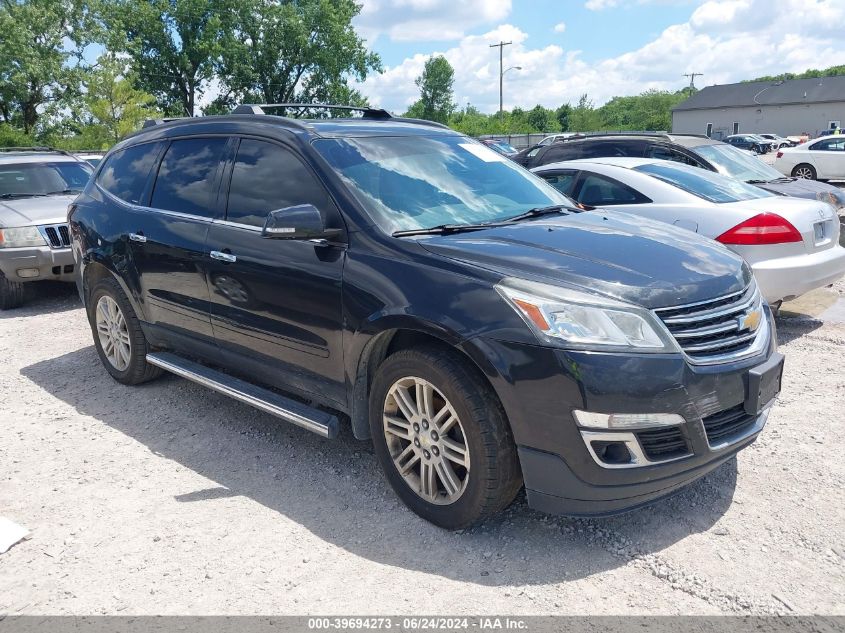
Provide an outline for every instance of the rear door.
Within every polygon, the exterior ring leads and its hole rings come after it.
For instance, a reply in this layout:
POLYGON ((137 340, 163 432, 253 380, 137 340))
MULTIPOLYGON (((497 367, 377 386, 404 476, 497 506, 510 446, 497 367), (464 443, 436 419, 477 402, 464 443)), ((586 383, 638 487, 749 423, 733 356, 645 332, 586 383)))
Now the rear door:
POLYGON ((212 320, 215 336, 227 365, 271 385, 317 399, 325 403, 327 399, 344 407, 346 395, 342 342, 341 280, 346 251, 344 244, 324 243, 263 238, 260 231, 270 210, 308 203, 320 209, 329 228, 344 228, 340 215, 325 187, 294 151, 283 145, 261 139, 241 138, 234 160, 226 169, 226 180, 230 181, 225 220, 211 222, 207 242, 209 251, 226 256, 210 260, 209 281, 212 320))
POLYGON ((211 220, 223 214, 217 198, 225 155, 230 139, 225 136, 173 139, 164 152, 153 183, 148 209, 132 217, 134 223, 127 227, 130 254, 138 275, 147 318, 154 328, 175 349, 204 356, 213 355, 214 345, 209 312, 209 293, 206 278, 209 260, 204 246, 211 220))

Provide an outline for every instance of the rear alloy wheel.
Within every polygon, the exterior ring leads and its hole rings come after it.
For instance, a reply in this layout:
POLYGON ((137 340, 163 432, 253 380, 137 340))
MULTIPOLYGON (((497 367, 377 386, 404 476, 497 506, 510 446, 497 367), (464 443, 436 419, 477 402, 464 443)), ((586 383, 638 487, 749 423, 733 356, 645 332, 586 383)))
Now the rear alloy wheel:
POLYGON ((112 278, 104 278, 93 288, 87 302, 89 320, 94 338, 95 347, 106 370, 119 382, 131 385, 143 383, 159 376, 163 370, 146 362, 146 355, 150 348, 141 328, 140 323, 130 303, 117 281, 112 278))
POLYGON ((817 176, 817 172, 813 166, 808 164, 800 164, 792 169, 791 175, 794 177, 803 179, 816 180, 817 176))
POLYGON ((506 417, 495 393, 483 377, 457 353, 444 348, 402 350, 388 357, 379 367, 370 391, 370 427, 376 454, 390 485, 407 506, 421 517, 445 529, 462 529, 479 522, 509 505, 523 483, 516 448, 506 417))

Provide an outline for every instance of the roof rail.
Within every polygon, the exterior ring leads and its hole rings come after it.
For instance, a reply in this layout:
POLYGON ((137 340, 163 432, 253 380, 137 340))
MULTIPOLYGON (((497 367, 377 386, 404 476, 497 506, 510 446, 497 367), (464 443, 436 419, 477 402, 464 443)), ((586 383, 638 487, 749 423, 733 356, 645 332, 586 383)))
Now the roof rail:
POLYGON ((68 151, 47 146, 10 146, 8 147, 0 147, 0 152, 54 152, 71 155, 68 151))
POLYGON ((149 119, 144 121, 141 129, 152 127, 173 121, 180 120, 192 117, 166 117, 168 118, 149 119))
POLYGON ((267 114, 264 109, 289 108, 297 108, 301 110, 314 108, 344 110, 362 112, 364 118, 375 119, 393 119, 392 115, 386 110, 378 108, 316 103, 275 103, 271 104, 243 104, 236 107, 231 114, 243 114, 262 115, 267 114))
POLYGON ((395 122, 400 122, 411 123, 428 126, 449 129, 448 125, 433 121, 422 119, 413 118, 405 117, 393 117, 391 120, 395 122))

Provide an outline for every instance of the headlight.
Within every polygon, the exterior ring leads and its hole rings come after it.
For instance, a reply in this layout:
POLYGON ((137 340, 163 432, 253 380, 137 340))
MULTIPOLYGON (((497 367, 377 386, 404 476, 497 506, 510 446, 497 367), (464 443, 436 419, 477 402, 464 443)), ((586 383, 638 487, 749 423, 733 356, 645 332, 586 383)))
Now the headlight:
POLYGON ((832 191, 824 191, 816 193, 817 200, 831 204, 836 209, 840 209, 845 208, 845 192, 841 193, 832 191))
POLYGON ((0 248, 5 248, 35 246, 42 246, 46 245, 46 241, 35 226, 29 226, 25 227, 7 228, 0 229, 0 248))
POLYGON ((541 340, 554 345, 568 348, 636 351, 649 352, 671 352, 678 351, 673 341, 649 311, 623 302, 565 288, 513 278, 507 278, 496 284, 496 289, 520 315, 541 340))

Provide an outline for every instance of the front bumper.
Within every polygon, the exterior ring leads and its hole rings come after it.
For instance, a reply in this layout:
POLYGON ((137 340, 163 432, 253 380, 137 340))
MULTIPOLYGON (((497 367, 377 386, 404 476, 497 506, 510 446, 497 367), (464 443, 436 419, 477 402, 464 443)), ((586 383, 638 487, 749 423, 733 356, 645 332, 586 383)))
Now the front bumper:
MULTIPOLYGON (((746 414, 743 408, 749 398, 750 372, 761 365, 776 364, 782 357, 775 355, 775 337, 773 319, 767 319, 770 329, 769 347, 760 355, 731 363, 707 366, 689 364, 679 355, 620 354, 566 351, 488 339, 479 344, 496 366, 499 375, 491 379, 509 418, 518 449, 529 505, 537 510, 566 515, 604 515, 627 511, 669 494, 713 470, 755 440, 769 417, 767 408, 758 414, 746 414), (673 428, 685 447, 675 454, 656 454, 639 431, 633 432, 650 458, 631 467, 613 467, 596 459, 572 413, 575 409, 600 413, 672 413, 681 415, 686 422, 673 428), (719 427, 720 421, 736 413, 741 425, 719 427)), ((607 431, 623 435, 631 432, 607 431)))
POLYGON ((35 247, 9 248, 0 249, 0 270, 9 281, 16 282, 27 282, 44 280, 65 281, 75 281, 75 264, 71 248, 63 248, 53 249, 46 245, 35 247), (32 271, 37 270, 38 275, 30 276, 21 276, 20 271, 25 275, 27 270, 32 271))
POLYGON ((751 264, 756 279, 761 292, 770 304, 784 299, 797 297, 812 290, 832 284, 845 275, 845 248, 839 245, 811 254, 804 254, 788 257, 766 260, 751 264))

